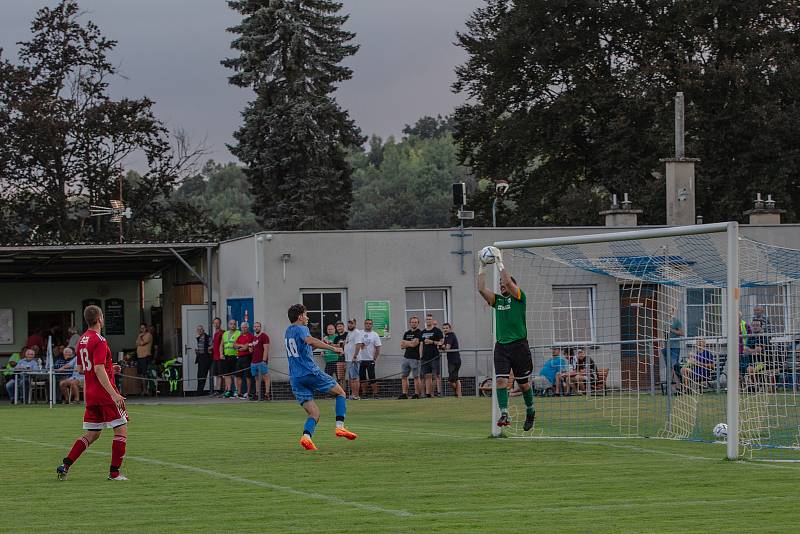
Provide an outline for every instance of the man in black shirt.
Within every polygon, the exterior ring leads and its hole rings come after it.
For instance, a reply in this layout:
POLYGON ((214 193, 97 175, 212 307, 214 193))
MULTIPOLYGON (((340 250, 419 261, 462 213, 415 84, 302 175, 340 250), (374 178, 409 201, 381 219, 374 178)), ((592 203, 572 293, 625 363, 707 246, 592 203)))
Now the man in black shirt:
POLYGON ((421 393, 424 397, 424 391, 423 380, 420 371, 420 364, 421 350, 420 345, 422 337, 422 333, 419 327, 419 319, 416 315, 409 318, 409 325, 410 329, 405 332, 400 343, 400 348, 404 350, 404 357, 401 368, 402 376, 401 380, 402 386, 402 394, 397 398, 402 399, 408 399, 409 384, 408 377, 413 370, 414 385, 415 393, 413 398, 417 399, 421 393))
MULTIPOLYGON (((339 320, 336 324, 336 336, 334 339, 333 344, 342 348, 343 350, 347 337, 348 333, 343 322, 339 320)), ((337 378, 340 384, 344 383, 346 364, 344 353, 340 353, 336 363, 337 371, 337 378)))
POLYGON ((422 346, 422 357, 421 372, 425 377, 425 386, 428 397, 433 397, 432 376, 435 372, 433 368, 441 365, 440 359, 439 346, 443 339, 443 333, 438 327, 434 326, 432 313, 426 316, 426 329, 421 332, 422 346))
POLYGON ((461 398, 461 384, 459 378, 459 371, 462 364, 459 350, 459 343, 457 338, 452 329, 452 325, 447 322, 443 324, 443 332, 444 336, 443 343, 443 347, 446 352, 448 367, 448 382, 458 398, 461 398))

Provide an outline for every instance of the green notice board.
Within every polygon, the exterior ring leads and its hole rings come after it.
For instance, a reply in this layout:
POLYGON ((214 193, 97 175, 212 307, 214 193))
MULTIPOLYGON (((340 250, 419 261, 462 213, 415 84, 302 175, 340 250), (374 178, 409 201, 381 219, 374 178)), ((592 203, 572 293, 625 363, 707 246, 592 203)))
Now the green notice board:
POLYGON ((371 319, 373 322, 373 329, 381 337, 385 337, 389 334, 390 320, 390 301, 385 300, 383 301, 365 301, 365 319, 371 319))

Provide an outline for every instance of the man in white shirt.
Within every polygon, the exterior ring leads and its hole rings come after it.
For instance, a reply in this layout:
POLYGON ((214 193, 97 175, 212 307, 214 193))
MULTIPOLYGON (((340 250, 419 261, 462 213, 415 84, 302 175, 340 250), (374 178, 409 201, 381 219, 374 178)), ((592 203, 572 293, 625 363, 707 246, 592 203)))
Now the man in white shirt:
POLYGON ((372 320, 366 319, 364 323, 364 328, 359 345, 360 348, 358 353, 359 365, 359 376, 361 384, 361 389, 362 397, 365 396, 369 385, 371 385, 373 398, 377 398, 378 392, 378 384, 375 378, 375 365, 380 355, 381 341, 377 333, 372 330, 373 324, 372 320))
POLYGON ((360 389, 359 378, 359 367, 358 354, 360 350, 360 344, 362 331, 356 328, 356 320, 351 318, 347 323, 347 333, 343 348, 347 366, 346 377, 350 386, 350 399, 355 400, 360 400, 359 393, 360 389))

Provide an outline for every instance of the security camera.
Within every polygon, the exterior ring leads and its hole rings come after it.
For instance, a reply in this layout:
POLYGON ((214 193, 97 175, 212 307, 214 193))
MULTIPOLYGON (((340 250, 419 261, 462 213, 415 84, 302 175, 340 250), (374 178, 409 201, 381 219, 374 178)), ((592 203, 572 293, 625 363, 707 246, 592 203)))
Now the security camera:
POLYGON ((498 196, 502 196, 508 191, 509 187, 509 183, 505 181, 498 181, 495 185, 495 189, 497 197, 498 196))

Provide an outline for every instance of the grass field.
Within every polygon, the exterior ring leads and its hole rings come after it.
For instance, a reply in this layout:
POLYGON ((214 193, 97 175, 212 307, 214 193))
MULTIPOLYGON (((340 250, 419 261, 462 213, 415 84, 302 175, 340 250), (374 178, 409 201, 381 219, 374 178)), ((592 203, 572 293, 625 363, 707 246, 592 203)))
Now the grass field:
POLYGON ((488 439, 487 398, 348 402, 348 426, 360 435, 353 443, 333 437, 332 401, 321 402, 323 416, 316 435, 317 452, 302 451, 297 444, 305 414, 295 403, 258 403, 130 405, 128 454, 122 470, 131 480, 123 484, 106 481, 111 434, 102 437, 74 466, 67 481, 57 482, 54 470, 80 431, 82 407, 0 406, 0 485, 3 489, 3 532, 335 532, 396 532, 535 531, 647 532, 680 531, 797 532, 800 517, 797 505, 800 465, 723 461, 724 449, 719 445, 659 440, 550 440, 488 439))

